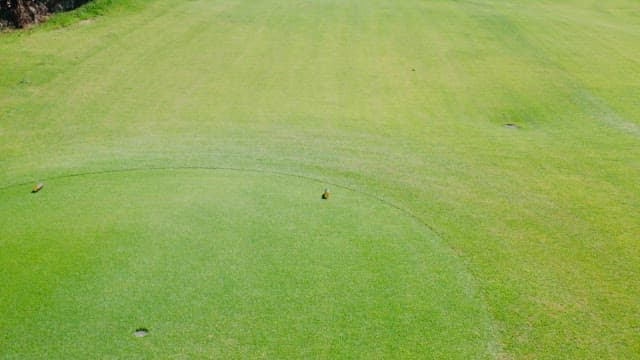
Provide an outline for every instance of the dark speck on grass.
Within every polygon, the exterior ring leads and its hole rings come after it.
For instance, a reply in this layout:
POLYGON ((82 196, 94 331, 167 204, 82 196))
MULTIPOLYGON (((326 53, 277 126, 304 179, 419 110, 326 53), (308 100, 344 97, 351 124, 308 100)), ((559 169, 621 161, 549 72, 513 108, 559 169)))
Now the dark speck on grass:
POLYGON ((519 126, 513 123, 508 123, 503 125, 507 128, 514 129, 518 129, 519 127, 519 126))
POLYGON ((149 334, 149 330, 145 328, 137 328, 133 334, 136 337, 144 337, 148 335, 149 334))

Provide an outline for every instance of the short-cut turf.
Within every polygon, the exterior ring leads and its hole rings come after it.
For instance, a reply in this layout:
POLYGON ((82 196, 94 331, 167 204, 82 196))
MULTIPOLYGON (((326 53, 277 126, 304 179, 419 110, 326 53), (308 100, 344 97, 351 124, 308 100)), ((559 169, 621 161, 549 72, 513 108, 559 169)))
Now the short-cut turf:
POLYGON ((46 190, 34 196, 20 186, 2 190, 0 210, 11 215, 0 220, 4 238, 0 261, 3 265, 3 279, 12 287, 4 295, 0 314, 9 333, 4 334, 4 355, 40 358, 96 358, 106 354, 117 357, 183 355, 221 358, 294 357, 350 357, 354 354, 367 358, 385 356, 419 357, 426 352, 439 357, 469 357, 479 353, 490 339, 488 318, 469 281, 451 253, 441 247, 427 228, 411 216, 370 195, 336 188, 330 201, 320 199, 324 184, 289 176, 252 172, 216 170, 156 170, 79 176, 48 181, 46 190), (134 339, 132 333, 142 324, 150 333, 144 340, 134 339))
POLYGON ((0 357, 53 357, 73 357, 85 350, 94 355, 269 357, 389 357, 458 358, 637 358, 640 353, 640 121, 640 17, 637 0, 584 1, 372 0, 96 0, 100 6, 112 4, 102 17, 59 29, 60 18, 41 29, 0 34, 0 357), (254 285, 261 279, 273 282, 244 293, 224 292, 228 298, 202 297, 220 289, 221 283, 195 283, 191 279, 215 277, 204 270, 205 255, 219 256, 208 241, 229 241, 249 252, 228 259, 239 268, 238 284, 254 285), (257 186, 229 180, 230 193, 209 186, 229 175, 179 171, 64 178, 73 174, 129 169, 191 167, 258 170, 246 178, 257 186), (335 311, 313 305, 333 300, 309 295, 346 294, 350 277, 354 279, 353 301, 364 307, 347 315, 348 302, 335 311), (314 241, 325 235, 319 223, 328 207, 348 218, 336 219, 332 250, 314 241), (293 286, 297 279, 310 280, 334 270, 313 268, 321 260, 336 266, 337 289, 323 283, 293 286), (223 214, 233 231, 223 233, 197 214, 223 214), (352 254, 363 273, 351 272, 349 259, 316 259, 311 254, 352 254), (365 288, 365 276, 381 277, 383 264, 392 272, 377 288, 365 288), (294 214, 302 222, 292 230, 311 235, 309 239, 294 237, 284 230, 294 214), (261 172, 290 174, 321 180, 313 185, 294 177, 257 176, 261 172), (369 241, 378 232, 389 235, 395 227, 406 237, 369 241), (191 294, 191 305, 174 314, 167 311, 191 294), (208 304, 229 305, 203 314, 188 312, 208 304), (373 311, 381 323, 367 323, 360 311, 373 311), (363 194, 372 194, 403 210, 397 212, 363 194), (285 249, 292 241, 311 241, 306 249, 285 249), (150 335, 141 339, 132 335, 137 327, 148 327, 150 335), (328 203, 319 198, 326 185, 334 191, 328 203), (226 315, 237 322, 202 324, 226 315), (279 199, 266 201, 270 191, 277 182, 279 199), (292 214, 281 201, 306 208, 292 214), (40 180, 46 183, 41 193, 28 193, 40 180), (405 270, 423 274, 423 279, 400 276, 405 270), (413 281, 416 288, 403 288, 393 280, 413 281), (251 245, 243 234, 265 235, 251 245), (356 190, 345 195, 331 183, 356 190), (355 254, 356 245, 373 252, 355 254), (448 264, 439 274, 432 264, 448 264), (346 325, 348 316, 355 316, 353 328, 346 325), (425 222, 438 236, 421 229, 425 222), (412 213, 419 223, 399 214, 412 213), (299 260, 286 251, 301 251, 299 260), (261 310, 266 318, 251 321, 261 310), (146 280, 139 289, 133 281, 146 280))

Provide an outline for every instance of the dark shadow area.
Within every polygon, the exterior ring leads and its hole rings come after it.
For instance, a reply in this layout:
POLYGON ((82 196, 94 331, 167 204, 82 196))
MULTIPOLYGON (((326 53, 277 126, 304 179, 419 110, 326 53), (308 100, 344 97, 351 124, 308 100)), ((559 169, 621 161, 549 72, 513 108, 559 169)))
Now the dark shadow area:
POLYGON ((0 29, 5 28, 24 28, 34 24, 40 23, 46 20, 52 13, 66 11, 74 9, 91 1, 92 0, 0 0, 0 29))

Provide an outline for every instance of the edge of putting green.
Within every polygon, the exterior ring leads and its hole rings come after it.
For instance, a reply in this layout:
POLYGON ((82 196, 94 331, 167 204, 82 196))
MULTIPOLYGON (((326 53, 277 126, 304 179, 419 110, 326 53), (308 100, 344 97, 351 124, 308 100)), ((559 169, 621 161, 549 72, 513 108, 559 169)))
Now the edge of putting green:
MULTIPOLYGON (((21 184, 9 186, 0 189, 0 196, 6 200, 0 208, 4 208, 5 212, 14 208, 13 215, 18 217, 30 214, 31 218, 5 220, 4 231, 0 232, 0 247, 9 266, 1 273, 4 283, 20 284, 20 277, 26 281, 31 275, 29 270, 13 272, 9 260, 17 253, 30 254, 36 258, 27 261, 12 264, 21 268, 31 261, 42 261, 44 267, 60 268, 55 265, 64 251, 80 254, 83 260, 77 263, 65 264, 60 270, 58 281, 65 283, 64 275, 69 271, 72 277, 77 277, 77 271, 97 259, 91 245, 77 245, 73 239, 78 239, 78 233, 93 233, 97 227, 105 226, 104 232, 107 240, 110 236, 108 227, 114 225, 109 222, 122 221, 129 216, 125 216, 121 219, 111 209, 116 209, 121 206, 128 207, 130 212, 139 216, 148 216, 159 224, 167 225, 166 230, 170 232, 172 227, 166 224, 167 217, 159 216, 156 220, 153 215, 154 207, 162 207, 163 200, 174 199, 174 205, 155 211, 162 212, 178 211, 193 205, 203 195, 206 201, 197 205, 194 214, 207 211, 207 201, 211 200, 217 206, 230 206, 236 208, 229 213, 239 214, 244 213, 249 209, 256 212, 260 209, 269 211, 271 205, 277 207, 289 197, 298 199, 291 204, 302 206, 299 210, 322 209, 327 212, 330 208, 345 214, 345 219, 332 219, 337 224, 342 224, 343 229, 329 229, 341 233, 337 239, 342 236, 356 242, 360 239, 350 237, 349 232, 364 233, 375 237, 366 227, 380 225, 379 222, 389 222, 381 225, 382 232, 388 235, 390 231, 408 231, 407 236, 411 237, 410 251, 406 249, 394 253, 396 247, 408 246, 405 244, 395 244, 391 240, 387 248, 376 249, 377 243, 370 247, 366 244, 357 245, 357 250, 352 250, 354 255, 370 251, 369 255, 381 262, 385 261, 383 256, 386 251, 401 256, 419 256, 413 259, 413 268, 406 268, 410 271, 425 271, 425 275, 431 279, 417 279, 405 274, 418 284, 430 284, 424 289, 404 289, 416 299, 416 311, 408 310, 412 305, 403 298, 400 308, 406 317, 403 321, 409 324, 414 320, 425 321, 423 345, 418 345, 421 334, 417 327, 406 326, 412 334, 403 334, 414 341, 403 343, 401 334, 388 333, 399 337, 395 345, 381 339, 379 346, 371 346, 370 356, 395 353, 409 356, 419 354, 435 357, 456 357, 460 356, 479 358, 496 357, 500 351, 497 339, 498 335, 481 297, 475 287, 473 279, 460 260, 444 245, 435 232, 409 212, 381 198, 354 190, 347 187, 304 176, 256 170, 199 168, 157 169, 133 169, 72 174, 46 179, 44 188, 41 193, 29 194, 30 188, 21 184), (31 249, 25 253, 23 245, 9 239, 10 234, 16 234, 24 240, 42 238, 42 232, 47 232, 46 226, 40 229, 40 235, 37 229, 45 221, 55 220, 47 212, 59 212, 58 225, 52 232, 64 234, 52 238, 54 246, 49 248, 52 258, 38 260, 37 250, 48 246, 38 240, 26 247, 31 249), (95 211, 101 206, 106 206, 101 217, 114 216, 114 219, 102 221, 96 224, 65 224, 65 218, 71 219, 84 216, 86 211, 95 211), (319 198, 325 186, 332 187, 332 198, 328 201, 324 201, 319 198), (373 223, 369 225, 365 224, 351 223, 349 217, 361 219, 370 219, 373 223), (419 296, 436 297, 435 301, 420 302, 419 296), (71 210, 65 208, 65 202, 69 204, 74 203, 81 206, 71 210), (141 211, 147 201, 152 205, 147 211, 141 211), (212 190, 208 188, 223 185, 226 189, 212 190), (28 226, 35 228, 37 232, 29 234, 28 226), (163 197, 156 202, 149 200, 156 196, 163 197), (435 333, 428 328, 429 324, 438 329, 435 333), (429 316, 439 319, 430 324, 429 316), (136 205, 135 197, 143 201, 136 205), (42 208, 42 203, 48 203, 48 208, 42 208), (244 200, 252 204, 247 206, 244 200), (438 346, 433 349, 430 344, 438 346), (348 227, 359 227, 352 230, 348 227), (423 265, 429 269, 422 269, 423 265), (100 202, 112 202, 106 204, 100 202)), ((158 326, 145 341, 152 344, 143 345, 132 340, 129 331, 123 331, 127 325, 132 328, 143 325, 151 328, 154 324, 141 324, 116 316, 113 323, 101 330, 110 334, 120 346, 119 355, 134 355, 164 354, 175 352, 185 355, 202 355, 212 350, 195 339, 176 339, 177 334, 158 326)), ((358 343, 349 343, 349 334, 344 337, 346 344, 340 344, 340 339, 336 338, 334 333, 341 329, 348 333, 349 327, 342 328, 338 325, 332 332, 330 328, 328 333, 317 335, 326 337, 325 342, 309 340, 309 348, 304 351, 294 346, 289 349, 285 346, 284 353, 277 353, 275 347, 283 347, 282 339, 271 342, 267 340, 239 340, 240 344, 221 350, 217 354, 221 356, 257 355, 263 350, 269 354, 305 356, 346 356, 350 354, 339 351, 341 346, 348 350, 360 351, 358 343)), ((54 338, 61 336, 57 341, 68 344, 50 351, 64 356, 74 354, 68 350, 79 343, 83 349, 93 349, 94 354, 103 355, 107 348, 99 338, 91 335, 82 340, 64 335, 54 335, 50 333, 41 334, 43 338, 39 340, 42 346, 47 344, 47 336, 54 338)), ((59 303, 51 305, 57 315, 35 317, 50 327, 61 326, 71 332, 82 332, 83 318, 59 310, 66 308, 59 303), (75 325, 59 325, 65 316, 75 320, 75 325)), ((36 346, 18 343, 19 336, 14 335, 7 338, 7 343, 1 347, 8 351, 5 355, 43 356, 36 346)), ((277 218, 281 210, 274 210, 276 219, 267 219, 254 220, 261 216, 257 213, 249 216, 247 223, 256 222, 253 226, 257 229, 265 228, 264 224, 269 224, 273 221, 275 228, 285 226, 277 218)), ((0 310, 4 317, 13 318, 13 326, 15 334, 23 334, 29 327, 17 329, 21 312, 17 311, 11 314, 6 304, 0 310)), ((379 311, 388 312, 385 316, 394 317, 394 309, 385 309, 375 297, 369 298, 365 298, 374 303, 369 310, 375 313, 379 311)), ((306 322, 312 319, 301 320, 299 331, 308 335, 320 329, 307 328, 306 322)), ((59 300, 65 296, 64 291, 70 292, 72 296, 78 297, 74 290, 63 286, 64 290, 61 295, 58 290, 50 289, 59 300)), ((166 244, 158 243, 157 256, 162 257, 163 252, 180 250, 166 248, 166 244)), ((125 300, 125 305, 119 303, 107 305, 97 303, 93 305, 116 309, 127 305, 125 300)), ((347 266, 337 272, 343 281, 350 281, 345 272, 350 270, 347 266)), ((146 315, 133 310, 128 317, 138 318, 141 323, 146 315)), ((321 323, 324 328, 331 327, 331 321, 315 319, 321 323)), ((245 226, 241 222, 229 225, 231 229, 238 229, 245 226)), ((364 278, 371 276, 379 280, 385 276, 381 273, 376 275, 364 274, 364 278)), ((99 317, 98 323, 110 322, 109 316, 99 317)), ((306 219, 303 227, 313 227, 315 222, 306 219)), ((269 330, 263 329, 255 330, 256 334, 264 336, 269 330)), ((90 285, 83 283, 88 293, 97 290, 90 285)), ((328 212, 315 213, 319 222, 328 212)), ((87 276, 101 276, 99 269, 87 276)), ((83 300, 90 303, 97 301, 90 296, 83 300)), ((18 299, 14 299, 13 310, 19 307, 18 299)), ((322 236, 317 228, 315 234, 312 230, 311 236, 322 236)), ((395 318, 390 322, 403 329, 395 318)), ((297 211, 289 212, 286 216, 295 217, 297 211)), ((354 332, 352 340, 362 340, 354 332)), ((124 246, 115 244, 115 248, 105 251, 113 253, 118 246, 124 246)), ((383 283, 379 290, 384 290, 389 283, 383 283)), ((404 266, 405 264, 395 261, 392 265, 404 266)), ((130 294, 125 290, 119 289, 119 294, 130 294)), ((23 289, 26 295, 35 289, 23 289)), ((377 334, 385 334, 382 330, 372 330, 377 334)), ((283 310, 272 304, 275 312, 283 310)), ((281 233, 275 231, 273 237, 277 238, 281 233)), ((139 249, 133 253, 138 255, 144 250, 139 249)), ((134 264, 135 271, 144 271, 134 264)), ((291 263, 291 267, 297 267, 301 264, 291 263)), ((117 280, 126 283, 126 277, 117 280)), ((302 244, 303 248, 314 244, 302 244)), ((368 291, 366 285, 360 291, 368 291)), ((363 323, 367 317, 361 314, 363 323)), ((385 296, 399 296, 393 293, 385 296)), ((268 299, 270 294, 262 294, 268 299)), ((82 306, 82 295, 80 297, 80 306, 82 306)), ((12 299, 8 299, 7 303, 11 304, 12 299)), ((278 255, 287 255, 286 251, 278 255)), ((233 310, 229 316, 234 317, 233 310)), ((267 225, 265 231, 270 231, 267 225)), ((145 260, 139 260, 143 265, 145 260)), ((156 322, 163 322, 156 318, 156 322)), ((6 322, 11 325, 12 320, 6 322)), ((363 268, 359 271, 368 271, 363 268)), ((103 259, 100 261, 112 261, 103 259)))

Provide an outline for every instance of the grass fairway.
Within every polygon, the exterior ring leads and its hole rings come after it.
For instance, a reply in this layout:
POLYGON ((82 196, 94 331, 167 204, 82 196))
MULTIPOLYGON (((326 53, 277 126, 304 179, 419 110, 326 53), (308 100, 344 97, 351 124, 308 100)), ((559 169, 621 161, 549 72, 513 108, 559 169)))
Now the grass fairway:
POLYGON ((122 0, 103 16, 60 29, 50 27, 0 35, 0 358, 186 357, 265 358, 640 358, 640 13, 637 1, 500 1, 344 0, 340 1, 122 0), (326 185, 335 191, 328 202, 318 198, 326 185), (141 325, 152 331, 145 339, 131 333, 141 325), (44 179, 43 192, 30 194, 31 186, 44 179))

